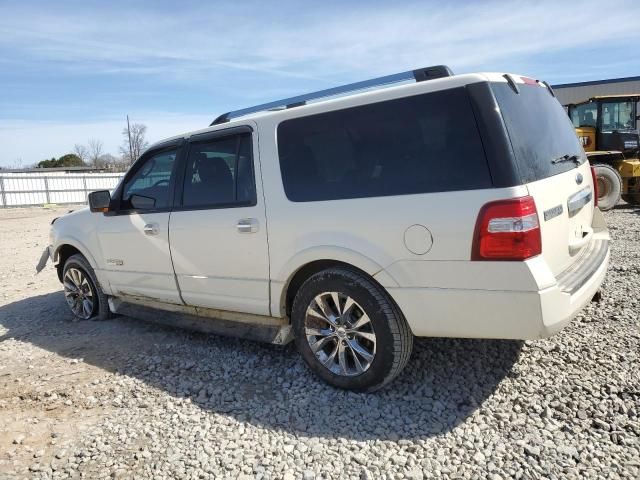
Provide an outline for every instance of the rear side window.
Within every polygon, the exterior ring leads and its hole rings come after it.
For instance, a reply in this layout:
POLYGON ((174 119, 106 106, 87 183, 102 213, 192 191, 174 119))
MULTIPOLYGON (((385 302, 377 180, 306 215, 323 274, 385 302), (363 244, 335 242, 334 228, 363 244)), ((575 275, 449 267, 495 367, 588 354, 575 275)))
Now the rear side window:
POLYGON ((190 145, 187 161, 184 183, 182 207, 204 207, 245 206, 255 202, 255 186, 252 166, 253 162, 251 152, 251 136, 247 134, 226 137, 202 142, 195 142, 190 145))
POLYGON ((412 194, 487 188, 491 187, 491 178, 480 138, 465 88, 458 88, 372 104, 283 121, 278 127, 278 150, 285 193, 290 200, 298 202, 412 194))
MULTIPOLYGON (((572 124, 565 110, 547 89, 534 85, 520 85, 519 94, 515 93, 507 83, 491 83, 508 132, 515 156, 516 166, 522 184, 539 180, 574 169, 576 165, 570 161, 552 163, 564 155, 576 155, 584 162, 586 157, 572 124)), ((589 118, 585 111, 585 118, 589 118)))

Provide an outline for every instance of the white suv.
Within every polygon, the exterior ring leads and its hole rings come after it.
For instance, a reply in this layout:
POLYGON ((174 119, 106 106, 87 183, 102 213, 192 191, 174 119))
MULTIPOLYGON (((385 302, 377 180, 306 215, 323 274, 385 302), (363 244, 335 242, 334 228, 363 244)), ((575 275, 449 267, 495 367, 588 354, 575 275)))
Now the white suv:
POLYGON ((69 306, 76 317, 104 319, 115 313, 281 344, 293 339, 309 367, 327 382, 339 387, 361 391, 379 389, 400 373, 411 355, 413 336, 536 339, 558 332, 596 295, 605 276, 609 257, 609 235, 597 206, 592 173, 568 117, 547 83, 512 74, 452 74, 447 67, 430 67, 233 112, 218 117, 209 127, 152 145, 131 168, 115 190, 91 193, 90 208, 68 214, 53 222, 48 253, 56 265, 69 306))

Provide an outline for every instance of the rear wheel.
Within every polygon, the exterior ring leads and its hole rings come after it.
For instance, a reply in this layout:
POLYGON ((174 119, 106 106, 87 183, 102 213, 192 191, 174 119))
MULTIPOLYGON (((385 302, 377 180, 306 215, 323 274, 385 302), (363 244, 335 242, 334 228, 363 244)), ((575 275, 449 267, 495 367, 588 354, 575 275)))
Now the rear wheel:
POLYGON ((624 201, 630 204, 635 205, 640 205, 640 193, 633 193, 629 194, 622 194, 621 196, 624 201))
POLYGON ((107 297, 102 291, 95 275, 94 270, 82 254, 76 254, 68 258, 64 265, 62 277, 65 299, 73 315, 80 320, 87 320, 93 318, 103 320, 111 317, 111 313, 109 309, 107 297))
POLYGON ((328 383, 337 387, 357 391, 374 391, 384 386, 400 373, 409 359, 413 343, 413 337, 404 317, 382 287, 360 272, 346 268, 333 268, 313 275, 300 288, 295 298, 292 310, 292 322, 297 348, 312 371, 328 383))
POLYGON ((598 206, 602 211, 606 211, 615 207, 620 201, 622 189, 622 180, 620 175, 612 166, 605 164, 595 164, 594 167, 596 177, 598 192, 598 206))

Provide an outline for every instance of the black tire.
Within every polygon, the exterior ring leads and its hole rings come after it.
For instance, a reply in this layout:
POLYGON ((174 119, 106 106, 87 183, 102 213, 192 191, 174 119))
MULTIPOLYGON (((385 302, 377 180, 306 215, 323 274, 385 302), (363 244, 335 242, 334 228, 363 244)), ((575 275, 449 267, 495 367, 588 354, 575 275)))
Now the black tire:
MULTIPOLYGON (((80 254, 76 254, 69 257, 64 264, 62 277, 63 279, 63 286, 70 269, 75 269, 80 271, 86 276, 87 282, 91 291, 93 302, 93 307, 89 316, 87 317, 76 314, 70 305, 71 312, 77 319, 84 320, 92 319, 97 320, 106 320, 113 317, 109 309, 107 295, 103 292, 97 279, 94 270, 84 256, 80 254)), ((65 298, 69 297, 65 292, 65 298)))
POLYGON ((632 193, 628 194, 622 194, 621 197, 623 200, 629 204, 634 205, 640 205, 640 193, 632 193))
MULTIPOLYGON (((413 335, 403 315, 384 289, 367 276, 357 270, 344 267, 336 267, 315 274, 304 282, 295 296, 292 311, 292 324, 296 346, 310 369, 329 384, 339 388, 362 392, 370 392, 381 388, 394 379, 406 365, 410 357, 413 345, 413 335), (316 297, 327 292, 338 292, 343 298, 350 297, 356 302, 356 306, 366 312, 370 320, 370 326, 375 334, 375 354, 364 372, 348 376, 335 373, 323 365, 311 348, 305 332, 305 321, 307 321, 307 310, 316 297)), ((339 342, 338 336, 331 338, 339 342)), ((351 355, 356 356, 352 348, 351 355)), ((345 339, 348 343, 354 340, 345 339)))
POLYGON ((593 164, 598 184, 598 207, 603 211, 611 210, 613 208, 618 204, 621 198, 622 186, 622 179, 619 173, 611 166, 607 164, 593 164))

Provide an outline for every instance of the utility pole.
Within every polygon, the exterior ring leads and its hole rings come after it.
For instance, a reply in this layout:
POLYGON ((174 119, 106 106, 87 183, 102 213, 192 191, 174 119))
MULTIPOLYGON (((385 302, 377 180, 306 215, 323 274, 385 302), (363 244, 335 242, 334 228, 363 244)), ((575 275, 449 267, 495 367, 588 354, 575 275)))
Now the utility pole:
POLYGON ((130 128, 129 117, 127 113, 127 127, 129 143, 130 157, 130 162, 132 165, 135 160, 133 157, 133 154, 131 136, 130 128))

